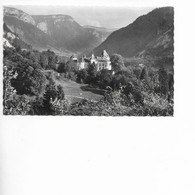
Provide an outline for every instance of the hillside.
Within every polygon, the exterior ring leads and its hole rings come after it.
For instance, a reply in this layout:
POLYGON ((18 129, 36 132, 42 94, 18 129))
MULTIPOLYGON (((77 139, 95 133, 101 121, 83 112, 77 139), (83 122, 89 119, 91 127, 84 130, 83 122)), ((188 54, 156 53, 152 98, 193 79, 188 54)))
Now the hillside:
POLYGON ((167 56, 173 56, 173 31, 174 27, 173 22, 173 16, 174 12, 172 7, 165 7, 163 8, 159 8, 154 10, 149 13, 138 18, 131 24, 125 27, 113 32, 101 45, 94 49, 95 54, 99 54, 103 48, 107 50, 109 54, 117 53, 121 55, 126 58, 136 56, 147 57, 151 59, 155 59, 159 57, 167 56))
POLYGON ((12 47, 16 47, 15 48, 19 47, 25 49, 31 50, 32 48, 32 46, 28 44, 22 40, 21 40, 17 34, 12 32, 13 31, 9 29, 5 23, 3 25, 3 32, 4 44, 9 45, 12 47))
POLYGON ((58 53, 62 53, 66 55, 69 55, 73 53, 80 53, 85 51, 89 51, 93 48, 96 47, 103 41, 102 36, 106 36, 102 32, 98 32, 92 31, 83 27, 76 22, 71 16, 65 15, 42 15, 32 16, 20 10, 13 8, 8 7, 4 7, 4 22, 10 30, 18 35, 20 39, 29 44, 35 49, 41 50, 50 49, 58 53))

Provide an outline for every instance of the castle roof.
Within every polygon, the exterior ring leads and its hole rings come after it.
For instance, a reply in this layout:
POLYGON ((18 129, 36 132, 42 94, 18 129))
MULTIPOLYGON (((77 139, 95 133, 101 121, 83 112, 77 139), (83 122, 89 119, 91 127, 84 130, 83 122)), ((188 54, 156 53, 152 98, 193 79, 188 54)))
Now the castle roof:
POLYGON ((106 50, 103 50, 102 55, 104 57, 109 57, 108 52, 107 54, 106 50))
POLYGON ((104 62, 108 61, 106 58, 102 57, 97 57, 97 61, 106 61, 104 62))

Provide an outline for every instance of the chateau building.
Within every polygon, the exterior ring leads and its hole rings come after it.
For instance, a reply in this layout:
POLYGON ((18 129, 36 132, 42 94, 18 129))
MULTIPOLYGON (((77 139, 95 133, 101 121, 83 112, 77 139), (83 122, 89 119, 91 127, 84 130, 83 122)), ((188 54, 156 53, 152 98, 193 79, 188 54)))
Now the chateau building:
POLYGON ((102 55, 100 56, 96 56, 96 58, 93 52, 92 55, 90 58, 82 57, 79 63, 78 61, 77 63, 79 70, 87 68, 90 64, 95 64, 95 65, 97 69, 97 71, 99 71, 103 69, 111 70, 112 68, 110 58, 107 52, 105 51, 107 50, 103 50, 102 55))

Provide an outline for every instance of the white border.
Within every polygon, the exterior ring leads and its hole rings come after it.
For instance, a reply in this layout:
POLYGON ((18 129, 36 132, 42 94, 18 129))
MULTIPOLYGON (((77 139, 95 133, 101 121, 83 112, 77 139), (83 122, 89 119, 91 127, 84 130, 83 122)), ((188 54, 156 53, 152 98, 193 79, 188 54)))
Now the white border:
MULTIPOLYGON (((156 195, 195 195, 195 160, 194 151, 195 145, 194 104, 194 62, 193 58, 194 54, 194 5, 189 1, 135 1, 105 1, 101 0, 96 2, 88 1, 65 1, 69 5, 90 5, 125 6, 156 6, 171 5, 175 7, 175 112, 174 117, 161 118, 151 117, 108 117, 19 117, 1 116, 0 121, 0 194, 5 195, 44 195, 63 194, 71 195, 84 194, 88 195, 101 194, 105 195, 112 194, 130 194, 141 195, 145 194, 156 195)), ((40 0, 31 1, 7 0, 4 4, 55 5, 61 5, 65 2, 57 0, 52 2, 40 0)))

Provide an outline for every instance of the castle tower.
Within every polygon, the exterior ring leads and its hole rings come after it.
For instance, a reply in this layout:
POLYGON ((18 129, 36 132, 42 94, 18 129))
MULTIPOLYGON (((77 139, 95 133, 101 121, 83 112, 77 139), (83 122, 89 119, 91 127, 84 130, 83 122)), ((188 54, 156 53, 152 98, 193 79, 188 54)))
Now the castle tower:
POLYGON ((97 63, 94 53, 92 51, 91 61, 90 59, 91 65, 94 61, 95 65, 97 63))
POLYGON ((93 51, 92 54, 91 59, 95 59, 95 56, 93 51))

